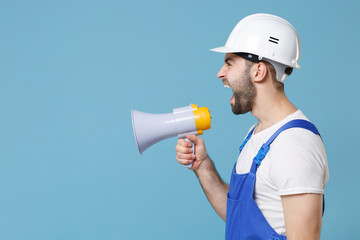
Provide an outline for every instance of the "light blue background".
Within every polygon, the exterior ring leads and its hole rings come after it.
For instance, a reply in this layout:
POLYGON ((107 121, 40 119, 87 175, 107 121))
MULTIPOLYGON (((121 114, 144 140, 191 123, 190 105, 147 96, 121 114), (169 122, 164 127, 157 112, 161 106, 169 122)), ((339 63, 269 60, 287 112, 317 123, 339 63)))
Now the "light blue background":
POLYGON ((209 107, 213 117, 212 127, 204 136, 208 150, 224 180, 228 181, 241 142, 249 126, 256 121, 251 115, 236 116, 231 113, 229 102, 232 93, 223 87, 216 74, 223 62, 223 55, 207 51, 211 48, 223 45, 232 29, 239 20, 249 14, 260 12, 276 14, 290 21, 299 32, 302 45, 301 70, 297 70, 286 80, 286 92, 292 102, 300 108, 319 128, 326 147, 330 172, 330 180, 326 189, 326 211, 323 221, 322 239, 357 239, 359 235, 359 139, 359 43, 360 5, 358 1, 204 1, 110 1, 50 1, 0 0, 0 239, 14 240, 70 239, 223 239, 225 225, 212 209, 201 189, 194 174, 178 164, 175 159, 176 138, 166 140, 139 154, 133 136, 130 113, 131 108, 150 113, 165 113, 192 103, 209 107))

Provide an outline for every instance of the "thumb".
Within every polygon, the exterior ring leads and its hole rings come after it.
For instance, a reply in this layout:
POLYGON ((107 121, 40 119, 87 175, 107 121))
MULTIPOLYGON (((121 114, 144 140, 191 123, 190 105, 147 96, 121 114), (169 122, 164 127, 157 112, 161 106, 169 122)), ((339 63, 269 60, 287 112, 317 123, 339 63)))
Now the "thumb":
POLYGON ((186 137, 192 142, 196 145, 199 143, 199 137, 195 135, 187 135, 186 137))

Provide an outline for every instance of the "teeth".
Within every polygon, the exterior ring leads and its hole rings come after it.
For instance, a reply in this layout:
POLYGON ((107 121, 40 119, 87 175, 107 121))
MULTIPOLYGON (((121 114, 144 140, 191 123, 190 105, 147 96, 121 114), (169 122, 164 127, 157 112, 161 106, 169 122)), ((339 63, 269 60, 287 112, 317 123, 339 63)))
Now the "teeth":
POLYGON ((226 85, 223 86, 226 88, 230 88, 230 86, 226 85))

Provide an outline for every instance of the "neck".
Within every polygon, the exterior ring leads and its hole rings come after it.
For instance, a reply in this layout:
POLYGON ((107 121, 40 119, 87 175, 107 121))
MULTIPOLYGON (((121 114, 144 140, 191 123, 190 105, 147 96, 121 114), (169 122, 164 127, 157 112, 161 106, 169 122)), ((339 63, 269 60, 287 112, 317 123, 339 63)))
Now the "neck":
POLYGON ((257 118, 259 123, 256 129, 255 133, 258 133, 267 128, 277 123, 291 114, 297 111, 297 109, 288 99, 283 91, 272 89, 267 88, 263 91, 259 90, 252 110, 252 115, 257 118))

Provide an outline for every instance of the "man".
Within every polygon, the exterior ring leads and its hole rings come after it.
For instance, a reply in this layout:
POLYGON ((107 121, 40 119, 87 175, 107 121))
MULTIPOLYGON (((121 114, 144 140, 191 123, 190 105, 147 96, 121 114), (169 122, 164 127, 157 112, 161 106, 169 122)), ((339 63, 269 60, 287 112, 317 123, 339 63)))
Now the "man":
POLYGON ((267 14, 255 14, 242 19, 233 30, 224 46, 211 50, 225 53, 225 63, 217 75, 226 87, 231 87, 233 94, 230 103, 234 114, 244 114, 250 111, 259 122, 251 127, 240 149, 239 157, 234 167, 229 185, 223 182, 218 174, 212 161, 208 156, 203 139, 194 135, 187 136, 195 145, 195 156, 192 152, 191 144, 180 138, 176 147, 178 162, 182 164, 193 163, 192 169, 196 174, 209 201, 215 210, 226 223, 226 239, 320 239, 323 208, 323 192, 329 176, 325 151, 319 134, 315 126, 309 122, 305 115, 292 104, 285 95, 283 82, 287 76, 291 74, 293 68, 299 68, 300 44, 298 35, 292 25, 280 17, 267 14))

